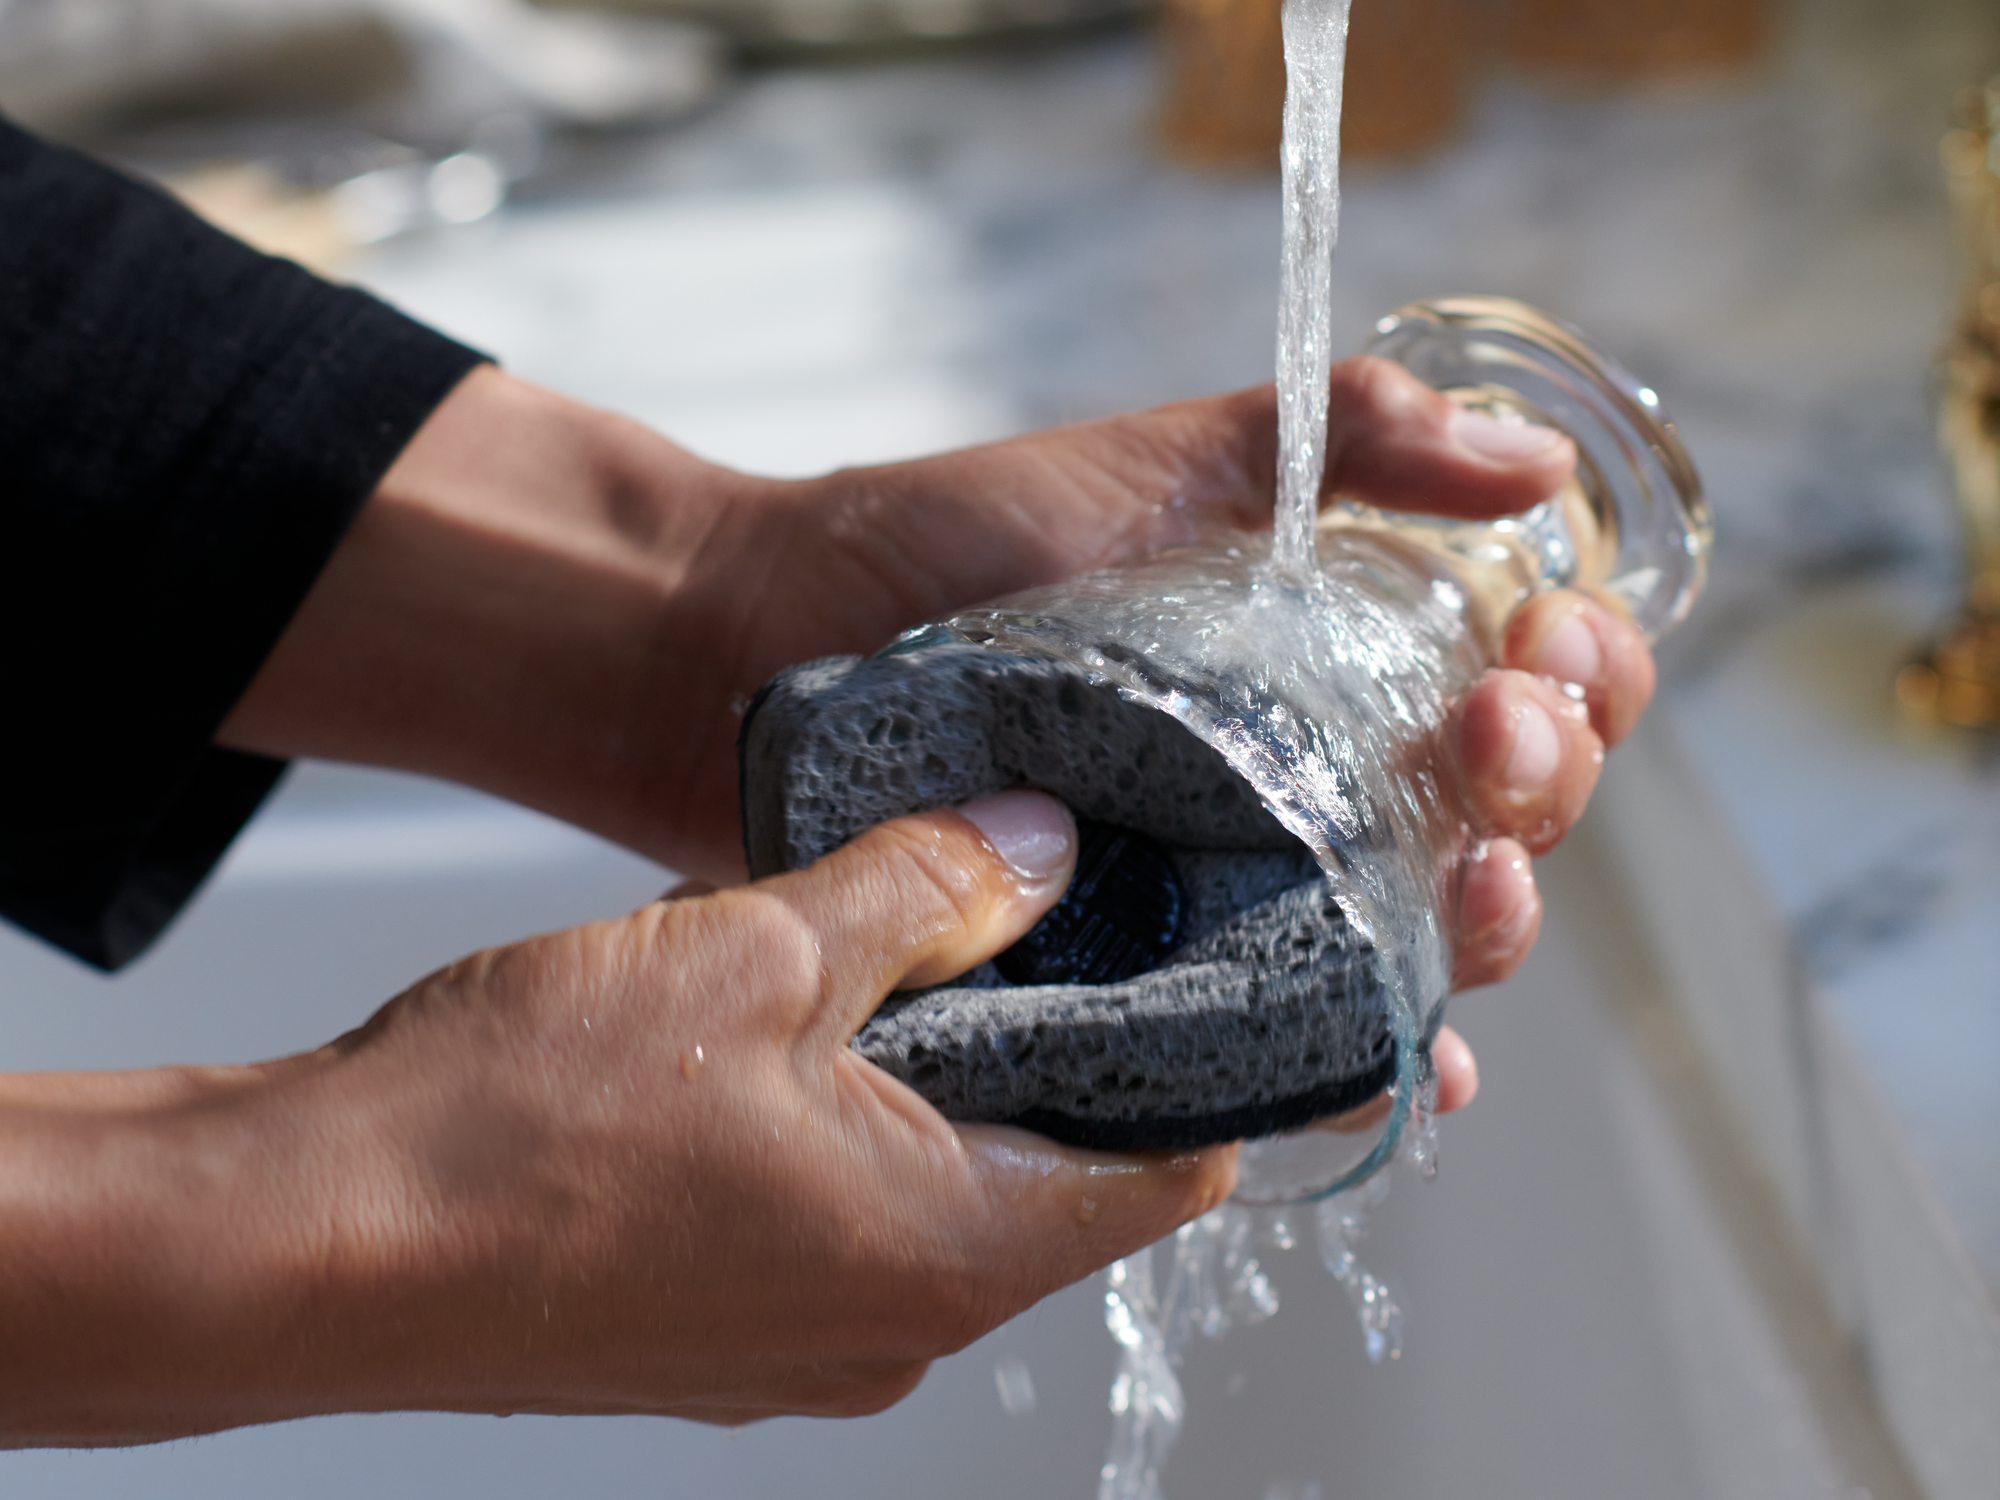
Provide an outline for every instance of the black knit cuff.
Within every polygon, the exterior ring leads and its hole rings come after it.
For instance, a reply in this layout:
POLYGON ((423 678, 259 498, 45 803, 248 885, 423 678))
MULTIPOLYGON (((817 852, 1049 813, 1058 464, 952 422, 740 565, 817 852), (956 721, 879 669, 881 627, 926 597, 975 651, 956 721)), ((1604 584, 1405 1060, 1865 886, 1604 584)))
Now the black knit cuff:
POLYGON ((437 405, 483 356, 417 324, 363 292, 331 285, 218 234, 159 192, 0 123, 0 471, 10 476, 0 496, 0 681, 6 684, 9 726, 0 737, 0 913, 92 963, 111 969, 138 955, 172 919, 282 772, 281 763, 215 750, 213 740, 381 477, 437 405))

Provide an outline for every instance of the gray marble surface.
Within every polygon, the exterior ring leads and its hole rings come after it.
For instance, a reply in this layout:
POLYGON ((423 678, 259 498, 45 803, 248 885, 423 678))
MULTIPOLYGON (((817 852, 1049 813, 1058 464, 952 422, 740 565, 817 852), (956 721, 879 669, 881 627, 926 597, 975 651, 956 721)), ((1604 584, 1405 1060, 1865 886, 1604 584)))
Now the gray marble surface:
POLYGON ((1899 721, 1885 686, 1934 621, 1938 594, 1922 576, 1888 573, 1819 587, 1739 642, 1709 670, 1676 687, 1673 722, 1795 934, 1799 955, 1820 984, 1967 1254, 1990 1290, 2000 1295, 2000 892, 2000 770, 1988 748, 1958 736, 1926 733, 1899 721))

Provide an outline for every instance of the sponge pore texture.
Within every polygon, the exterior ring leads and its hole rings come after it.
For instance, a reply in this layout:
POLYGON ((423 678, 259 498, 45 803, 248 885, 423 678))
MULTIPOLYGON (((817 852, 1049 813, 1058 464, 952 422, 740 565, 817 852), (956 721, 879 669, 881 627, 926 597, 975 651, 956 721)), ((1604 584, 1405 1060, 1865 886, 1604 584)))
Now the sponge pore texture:
POLYGON ((1008 985, 990 962, 946 985, 891 996, 854 1039, 852 1046, 957 1121, 1017 1124, 1067 1143, 1107 1150, 1182 1149, 1291 1129, 1362 1104, 1393 1081, 1396 1062, 1381 965, 1374 947, 1353 930, 1309 850, 1282 826, 1220 755, 1173 719, 1062 663, 1018 657, 967 643, 945 642, 901 654, 826 659, 781 672, 749 708, 739 743, 745 847, 753 878, 803 866, 883 820, 1023 785, 1050 791, 1081 817, 1139 831, 1165 848, 1188 898, 1186 941, 1156 968, 1110 985, 1008 985))

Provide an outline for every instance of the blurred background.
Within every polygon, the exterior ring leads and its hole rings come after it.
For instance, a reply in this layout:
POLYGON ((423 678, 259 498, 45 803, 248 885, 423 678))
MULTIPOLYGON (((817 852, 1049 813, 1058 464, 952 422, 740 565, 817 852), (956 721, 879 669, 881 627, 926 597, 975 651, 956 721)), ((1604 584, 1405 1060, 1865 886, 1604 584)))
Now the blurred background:
MULTIPOLYGON (((1545 875, 1550 920, 1529 969, 1453 1011, 1483 1061, 1480 1103, 1445 1126, 1440 1180, 1399 1183, 1366 1250, 1409 1310, 1402 1361, 1373 1369, 1337 1289, 1302 1249, 1274 1265, 1284 1313, 1189 1356, 1191 1417, 1164 1488, 1183 1497, 1976 1497, 2000 1492, 2000 792, 1994 769, 2000 382, 1989 381, 2000 308, 1989 76, 2000 63, 2000 13, 1984 0, 1355 0, 1334 347, 1409 298, 1473 290, 1517 295, 1580 325, 1661 392, 1708 483, 1719 531, 1712 591, 1664 653, 1663 699, 1545 875)), ((251 241, 373 290, 538 381, 640 418, 712 459, 775 475, 904 456, 1269 378, 1278 262, 1276 7, 1257 0, 633 0, 613 12, 503 0, 0 0, 0 111, 156 179, 251 241)), ((638 905, 672 875, 539 816, 416 778, 302 764, 162 946, 115 981, 0 932, 0 1058, 16 1069, 247 1060, 318 1044, 430 969, 473 948, 638 905)), ((902 1407, 859 1423, 776 1422, 731 1436, 670 1422, 392 1416, 320 1420, 123 1453, 0 1455, 8 1496, 1091 1495, 1114 1362, 1096 1285, 1084 1284, 942 1364, 902 1407)))

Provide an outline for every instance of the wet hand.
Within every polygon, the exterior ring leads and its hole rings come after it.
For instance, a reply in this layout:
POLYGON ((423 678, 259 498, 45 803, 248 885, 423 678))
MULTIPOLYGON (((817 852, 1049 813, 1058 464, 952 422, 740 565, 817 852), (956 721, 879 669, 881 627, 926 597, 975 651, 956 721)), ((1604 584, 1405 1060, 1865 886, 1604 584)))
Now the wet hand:
POLYGON ((629 917, 478 955, 424 982, 322 1056, 290 1098, 293 1110, 340 1126, 310 1133, 318 1158, 296 1164, 296 1181, 339 1183, 368 1214, 325 1259, 372 1289, 352 1310, 357 1334, 401 1404, 482 1410, 666 1412, 725 1423, 785 1412, 844 1414, 876 1410, 912 1389, 930 1359, 955 1350, 1037 1300, 1218 1203, 1233 1184, 1233 1148, 1154 1158, 1091 1155, 1012 1130, 951 1125, 908 1089, 850 1052, 847 1041, 892 989, 941 981, 987 959, 1022 935, 1060 895, 1075 864, 1075 825, 1055 800, 1013 791, 952 811, 900 819, 864 834, 810 868, 723 892, 657 903, 629 917))

